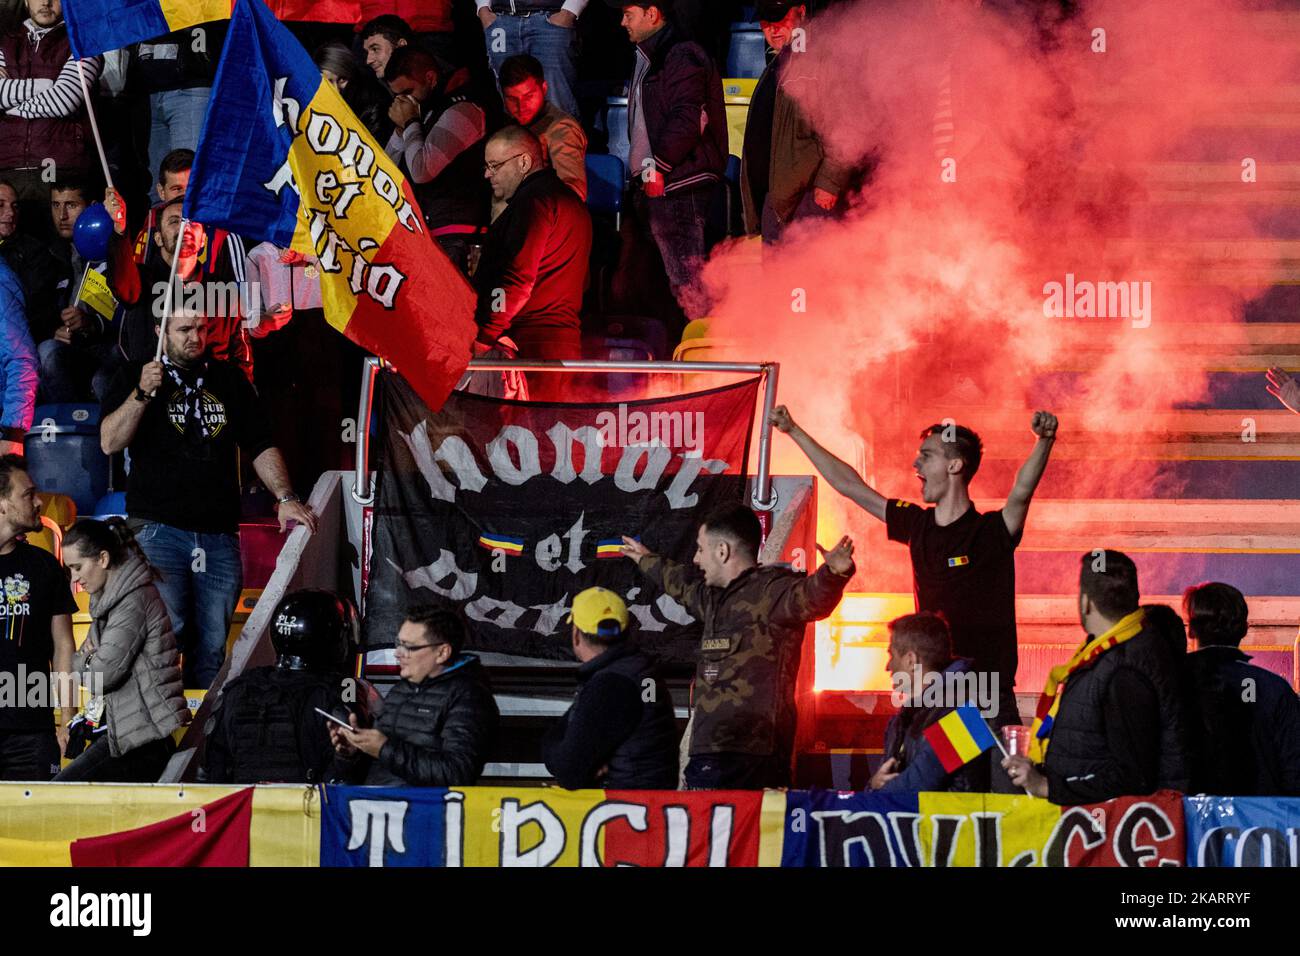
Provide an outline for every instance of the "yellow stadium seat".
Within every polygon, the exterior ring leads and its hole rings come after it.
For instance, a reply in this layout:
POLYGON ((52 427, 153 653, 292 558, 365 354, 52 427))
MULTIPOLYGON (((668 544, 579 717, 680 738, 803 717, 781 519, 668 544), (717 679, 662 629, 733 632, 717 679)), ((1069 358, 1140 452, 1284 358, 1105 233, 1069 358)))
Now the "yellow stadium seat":
POLYGON ((706 337, 709 330, 710 318, 698 318, 690 321, 685 328, 680 339, 684 342, 689 339, 706 337))
POLYGON ((73 595, 78 609, 72 616, 74 643, 79 648, 88 634, 91 623, 91 617, 89 611, 89 602, 90 596, 87 592, 77 589, 73 595))
POLYGON ((25 535, 27 542, 48 552, 61 560, 61 553, 63 532, 70 528, 77 518, 77 509, 72 499, 66 495, 51 493, 41 493, 42 502, 41 517, 46 530, 25 535))
POLYGON ((730 78, 723 80, 724 96, 724 106, 727 119, 729 139, 729 153, 740 157, 743 153, 744 136, 750 101, 757 83, 757 79, 730 78))
POLYGON ((703 337, 697 337, 682 341, 674 351, 673 360, 681 362, 695 362, 722 361, 720 357, 711 353, 716 350, 725 348, 725 343, 719 340, 703 337))
POLYGON ((241 594, 236 606, 228 634, 227 647, 227 655, 228 657, 235 642, 239 636, 245 623, 262 593, 262 589, 244 589, 241 594))

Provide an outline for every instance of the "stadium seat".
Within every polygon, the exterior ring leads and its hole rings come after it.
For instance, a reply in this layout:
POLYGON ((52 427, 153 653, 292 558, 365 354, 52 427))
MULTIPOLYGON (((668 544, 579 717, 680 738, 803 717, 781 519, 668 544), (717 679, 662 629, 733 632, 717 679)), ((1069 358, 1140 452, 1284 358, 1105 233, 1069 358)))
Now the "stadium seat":
POLYGON ((674 350, 672 361, 693 362, 717 360, 717 356, 710 355, 710 350, 722 348, 725 344, 710 337, 712 318, 702 317, 690 321, 684 330, 680 341, 674 350))
POLYGON ((766 40, 757 24, 741 23, 733 23, 730 44, 727 57, 727 77, 758 78, 766 65, 766 40))
MULTIPOLYGON (((605 316, 604 331, 606 346, 618 342, 629 342, 634 343, 633 347, 644 347, 648 350, 650 359, 665 359, 669 354, 667 329, 659 319, 645 316, 605 316)), ((620 356, 619 360, 629 360, 620 356)))
MULTIPOLYGON (((637 339, 608 337, 593 343, 583 350, 589 357, 606 361, 651 361, 656 358, 653 347, 646 342, 637 339)), ((611 399, 642 394, 647 384, 647 375, 643 373, 627 372, 608 372, 603 375, 603 389, 611 399)))
POLYGON ((42 492, 40 496, 42 501, 41 518, 44 530, 26 535, 27 542, 46 551, 61 560, 63 533, 77 520, 78 510, 73 500, 66 495, 42 492))
POLYGON ((724 94, 724 106, 728 127, 729 153, 738 156, 743 155, 744 136, 748 115, 749 106, 757 81, 751 78, 728 78, 723 80, 724 94))
POLYGON ((713 354, 715 350, 719 350, 725 348, 725 343, 707 337, 697 337, 683 341, 674 349, 673 361, 686 362, 703 362, 720 360, 718 355, 713 354))
POLYGON ((708 334, 710 323, 710 319, 706 318, 698 318, 690 321, 684 329, 681 340, 684 344, 688 339, 702 338, 706 338, 708 334))
POLYGON ((593 213, 612 216, 616 230, 620 227, 624 195, 627 179, 625 163, 617 156, 608 154, 588 154, 585 159, 588 185, 587 203, 593 213))
POLYGON ((104 518, 114 516, 126 516, 126 493, 121 491, 111 491, 106 494, 96 503, 93 513, 95 517, 104 518))
POLYGON ((101 449, 99 435, 101 410, 97 404, 69 404, 41 405, 35 409, 32 427, 26 436, 25 451, 30 475, 41 492, 67 494, 75 503, 79 513, 90 514, 108 489, 110 474, 110 459, 101 449))
POLYGON ((607 136, 607 151, 622 160, 626 169, 629 161, 630 146, 627 115, 628 111, 628 102, 626 97, 609 97, 606 101, 604 128, 607 136))

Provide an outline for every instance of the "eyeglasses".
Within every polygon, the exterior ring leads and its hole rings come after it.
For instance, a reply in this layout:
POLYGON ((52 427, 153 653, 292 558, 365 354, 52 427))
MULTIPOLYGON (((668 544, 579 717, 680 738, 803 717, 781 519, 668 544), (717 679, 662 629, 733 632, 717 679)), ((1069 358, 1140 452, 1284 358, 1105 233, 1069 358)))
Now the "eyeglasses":
POLYGON ((394 651, 395 656, 408 656, 422 649, 438 646, 446 641, 427 644, 412 645, 399 642, 395 642, 394 651))
POLYGON ((526 155, 522 153, 517 153, 501 161, 495 163, 485 162, 484 169, 488 174, 493 175, 504 165, 514 159, 526 155))

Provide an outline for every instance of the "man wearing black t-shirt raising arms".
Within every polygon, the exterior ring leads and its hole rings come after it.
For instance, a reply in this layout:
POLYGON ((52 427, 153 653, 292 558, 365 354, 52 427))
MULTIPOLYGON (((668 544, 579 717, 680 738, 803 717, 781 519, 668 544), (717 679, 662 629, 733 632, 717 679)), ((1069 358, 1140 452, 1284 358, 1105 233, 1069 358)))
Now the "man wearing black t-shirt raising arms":
POLYGON ((1017 654, 1014 551, 1020 541, 1032 497, 1044 471, 1056 436, 1057 418, 1046 411, 1035 411, 1030 426, 1037 440, 1000 512, 977 513, 967 490, 981 462, 982 442, 973 430, 954 424, 935 424, 921 432, 921 445, 913 466, 922 485, 922 500, 934 508, 921 508, 903 500, 887 499, 863 481, 853 468, 827 451, 794 422, 785 406, 777 406, 770 415, 771 424, 794 439, 831 486, 885 523, 889 539, 909 544, 917 610, 942 612, 951 627, 954 654, 972 659, 977 674, 997 674, 998 715, 992 721, 998 726, 1020 722, 1014 695, 1017 654))
POLYGON ((184 650, 187 686, 209 687, 223 662, 228 631, 243 582, 238 534, 240 513, 239 451, 248 456, 258 477, 276 499, 281 530, 294 520, 315 531, 316 516, 294 495, 280 451, 272 445, 270 422, 252 386, 236 365, 207 356, 209 318, 180 313, 167 322, 162 362, 131 362, 119 372, 103 404, 112 411, 101 423, 101 446, 108 455, 129 447, 131 466, 127 487, 127 513, 137 540, 149 560, 164 575, 157 584, 184 650))
POLYGON ((51 554, 19 539, 22 535, 42 530, 41 502, 21 455, 0 455, 0 619, 0 780, 48 780, 59 770, 60 754, 68 738, 67 723, 76 712, 75 689, 67 680, 51 679, 51 664, 56 675, 70 675, 74 648, 71 614, 77 609, 63 567, 51 554), (56 729, 51 707, 61 705, 63 723, 56 729), (57 694, 67 694, 69 699, 55 700, 57 694))

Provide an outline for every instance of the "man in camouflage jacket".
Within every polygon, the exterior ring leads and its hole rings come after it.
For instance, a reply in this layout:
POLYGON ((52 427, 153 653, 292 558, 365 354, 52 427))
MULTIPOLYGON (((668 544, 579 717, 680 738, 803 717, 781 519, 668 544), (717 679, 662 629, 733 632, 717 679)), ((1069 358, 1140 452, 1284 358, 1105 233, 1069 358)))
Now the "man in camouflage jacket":
POLYGON ((806 625, 832 613, 854 571, 851 540, 845 536, 830 553, 820 548, 826 563, 812 576, 756 562, 762 534, 759 522, 751 510, 739 504, 712 514, 699 528, 694 564, 704 573, 702 582, 680 564, 653 553, 639 542, 624 537, 623 554, 636 560, 641 572, 704 624, 693 694, 693 727, 685 779, 687 789, 756 789, 788 786, 795 721, 794 692, 806 625))

